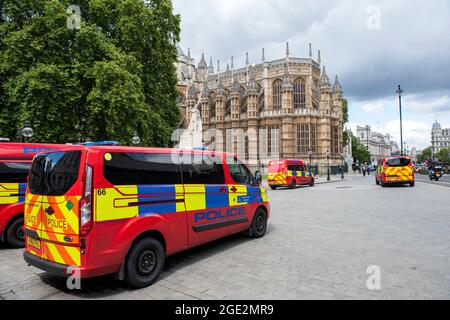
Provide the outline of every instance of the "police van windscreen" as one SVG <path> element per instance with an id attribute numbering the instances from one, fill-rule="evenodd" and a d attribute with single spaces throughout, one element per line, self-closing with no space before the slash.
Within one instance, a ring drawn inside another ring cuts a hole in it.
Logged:
<path id="1" fill-rule="evenodd" d="M 81 151 L 69 151 L 65 152 L 54 152 L 46 154 L 38 154 L 33 161 L 30 173 L 29 185 L 29 189 L 32 194 L 41 195 L 60 196 L 65 194 L 74 184 L 77 180 L 81 156 Z"/>
<path id="2" fill-rule="evenodd" d="M 387 159 L 386 161 L 386 165 L 390 167 L 398 167 L 409 166 L 411 162 L 412 161 L 408 158 L 394 158 L 390 159 Z"/>
<path id="3" fill-rule="evenodd" d="M 26 183 L 26 178 L 29 173 L 31 165 L 31 162 L 0 162 L 0 183 Z"/>

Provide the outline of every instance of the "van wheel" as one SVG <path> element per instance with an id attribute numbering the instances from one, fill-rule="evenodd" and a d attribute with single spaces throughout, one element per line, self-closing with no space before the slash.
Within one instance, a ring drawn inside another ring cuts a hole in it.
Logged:
<path id="1" fill-rule="evenodd" d="M 289 186 L 290 189 L 294 189 L 296 186 L 296 181 L 294 178 Z"/>
<path id="2" fill-rule="evenodd" d="M 376 180 L 376 185 L 380 185 L 380 181 L 378 179 L 374 179 Z"/>
<path id="3" fill-rule="evenodd" d="M 258 208 L 254 215 L 252 224 L 250 229 L 251 233 L 251 237 L 256 238 L 260 238 L 264 236 L 267 228 L 267 216 L 265 211 L 262 208 Z"/>
<path id="4" fill-rule="evenodd" d="M 273 190 L 276 190 L 278 188 L 275 186 L 271 186 L 269 187 Z"/>
<path id="5" fill-rule="evenodd" d="M 144 238 L 134 245 L 127 256 L 125 268 L 125 282 L 130 286 L 136 288 L 143 288 L 149 286 L 155 282 L 163 270 L 165 255 L 164 249 L 160 242 L 153 238 Z"/>
<path id="6" fill-rule="evenodd" d="M 409 183 L 410 187 L 414 187 L 415 183 L 416 182 L 411 182 Z"/>
<path id="7" fill-rule="evenodd" d="M 21 216 L 12 221 L 10 225 L 8 227 L 6 231 L 6 240 L 9 245 L 14 248 L 20 248 L 24 247 L 25 235 L 23 229 L 24 220 Z"/>
<path id="8" fill-rule="evenodd" d="M 313 187 L 315 183 L 315 182 L 314 178 L 312 178 L 309 184 L 309 186 Z"/>

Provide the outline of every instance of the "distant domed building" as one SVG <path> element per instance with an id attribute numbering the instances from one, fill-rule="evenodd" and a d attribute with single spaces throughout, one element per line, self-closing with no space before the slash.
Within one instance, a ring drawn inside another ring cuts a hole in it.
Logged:
<path id="1" fill-rule="evenodd" d="M 442 148 L 450 148 L 450 128 L 442 129 L 440 124 L 436 120 L 432 127 L 431 136 L 432 153 L 435 154 L 439 152 Z"/>
<path id="2" fill-rule="evenodd" d="M 214 149 L 236 153 L 252 167 L 260 168 L 267 165 L 268 159 L 297 158 L 308 160 L 311 153 L 312 165 L 318 165 L 323 170 L 326 165 L 328 153 L 330 165 L 341 166 L 343 156 L 343 110 L 344 100 L 343 89 L 336 75 L 333 85 L 329 79 L 325 66 L 321 65 L 320 50 L 316 60 L 313 59 L 310 45 L 308 58 L 290 57 L 289 44 L 286 44 L 285 56 L 277 60 L 267 62 L 262 48 L 261 62 L 255 65 L 251 65 L 247 52 L 245 67 L 235 68 L 233 56 L 223 72 L 218 61 L 215 69 L 211 57 L 208 65 L 203 52 L 200 61 L 196 66 L 189 49 L 187 55 L 178 47 L 179 61 L 176 67 L 179 81 L 178 86 L 180 96 L 178 101 L 182 116 L 181 127 L 185 128 L 189 122 L 192 110 L 197 104 L 201 114 L 203 131 L 203 140 L 205 145 L 214 145 Z"/>

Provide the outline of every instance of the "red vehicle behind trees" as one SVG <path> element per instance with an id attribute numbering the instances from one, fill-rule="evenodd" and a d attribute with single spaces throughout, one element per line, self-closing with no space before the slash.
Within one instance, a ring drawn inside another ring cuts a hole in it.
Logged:
<path id="1" fill-rule="evenodd" d="M 67 147 L 66 145 L 23 143 L 18 143 L 0 142 L 0 241 L 6 241 L 11 247 L 18 248 L 24 246 L 24 236 L 22 228 L 23 224 L 24 204 L 26 185 L 26 181 L 33 157 L 39 152 Z"/>

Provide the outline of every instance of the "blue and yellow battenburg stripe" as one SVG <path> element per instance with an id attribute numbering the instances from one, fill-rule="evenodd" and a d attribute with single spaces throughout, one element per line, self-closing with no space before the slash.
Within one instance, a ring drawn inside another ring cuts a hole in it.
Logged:
<path id="1" fill-rule="evenodd" d="M 288 171 L 288 176 L 299 177 L 309 177 L 309 172 L 303 171 Z"/>
<path id="2" fill-rule="evenodd" d="M 24 202 L 25 198 L 26 187 L 26 183 L 3 183 L 1 184 L 0 185 L 0 204 L 12 204 L 22 202 Z"/>
<path id="3" fill-rule="evenodd" d="M 242 185 L 209 185 L 199 184 L 197 185 L 149 185 L 117 186 L 113 188 L 99 189 L 95 189 L 95 220 L 99 222 L 130 218 L 138 216 L 143 217 L 158 214 L 167 214 L 188 211 L 204 210 L 212 208 L 220 208 L 232 206 L 238 206 L 255 203 L 261 203 L 268 202 L 267 191 L 262 187 L 257 187 Z M 234 187 L 236 191 L 230 190 Z"/>

